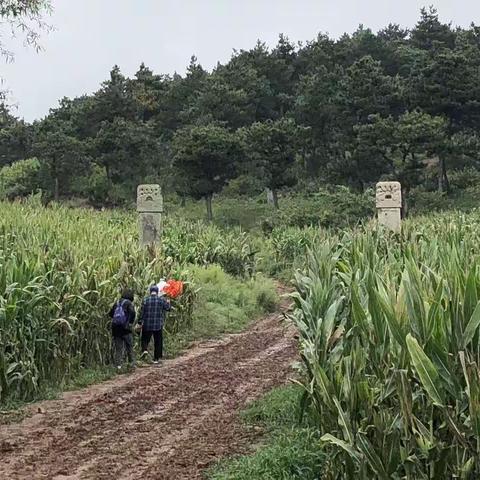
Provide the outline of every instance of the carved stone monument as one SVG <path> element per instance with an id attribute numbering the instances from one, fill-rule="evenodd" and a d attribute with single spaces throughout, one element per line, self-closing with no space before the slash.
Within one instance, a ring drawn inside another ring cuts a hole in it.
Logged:
<path id="1" fill-rule="evenodd" d="M 139 185 L 137 189 L 137 210 L 139 214 L 139 234 L 141 247 L 159 243 L 161 239 L 163 204 L 163 199 L 160 185 L 155 184 L 153 185 Z"/>
<path id="2" fill-rule="evenodd" d="M 402 199 L 401 186 L 399 182 L 379 182 L 376 186 L 376 204 L 379 224 L 392 231 L 398 233 L 401 231 L 401 217 Z"/>
<path id="3" fill-rule="evenodd" d="M 267 197 L 267 204 L 272 205 L 274 204 L 274 195 L 272 190 L 268 188 L 266 189 Z"/>

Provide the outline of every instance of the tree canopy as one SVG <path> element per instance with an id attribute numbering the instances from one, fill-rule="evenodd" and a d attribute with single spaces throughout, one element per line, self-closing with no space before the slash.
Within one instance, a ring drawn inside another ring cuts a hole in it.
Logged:
<path id="1" fill-rule="evenodd" d="M 449 191 L 449 172 L 461 166 L 478 167 L 477 146 L 480 126 L 480 27 L 457 28 L 441 22 L 436 9 L 422 9 L 418 23 L 410 31 L 392 23 L 376 33 L 364 26 L 336 40 L 322 34 L 304 44 L 296 44 L 281 34 L 275 48 L 258 41 L 250 50 L 234 51 L 230 60 L 208 72 L 193 55 L 184 75 L 159 75 L 142 63 L 133 78 L 126 78 L 117 66 L 113 67 L 107 80 L 92 94 L 72 99 L 64 98 L 45 118 L 30 125 L 14 117 L 4 105 L 0 110 L 0 166 L 35 157 L 52 180 L 42 186 L 51 197 L 78 195 L 92 197 L 101 204 L 112 204 L 134 198 L 135 184 L 147 181 L 159 181 L 167 192 L 207 199 L 208 215 L 212 213 L 211 200 L 229 181 L 240 176 L 275 192 L 308 182 L 343 185 L 362 191 L 380 179 L 398 178 L 410 189 L 420 186 Z M 41 1 L 21 2 L 0 0 L 0 12 L 11 21 L 30 15 L 37 19 L 49 4 Z M 15 10 L 13 6 L 26 3 L 31 10 Z M 438 181 L 426 180 L 433 167 Z M 92 185 L 102 186 L 98 192 L 92 192 Z"/>

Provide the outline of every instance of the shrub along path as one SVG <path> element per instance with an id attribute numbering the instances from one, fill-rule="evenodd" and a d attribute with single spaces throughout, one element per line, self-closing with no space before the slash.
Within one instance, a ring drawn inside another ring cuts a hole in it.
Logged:
<path id="1" fill-rule="evenodd" d="M 250 401 L 286 381 L 296 352 L 293 333 L 282 321 L 282 314 L 277 312 L 256 323 L 243 333 L 228 336 L 219 341 L 200 343 L 183 356 L 160 365 L 138 369 L 135 373 L 76 392 L 67 393 L 59 400 L 43 402 L 34 405 L 34 414 L 16 424 L 0 426 L 0 478 L 17 479 L 147 479 L 202 479 L 202 470 L 223 456 L 247 451 L 259 433 L 244 426 L 239 420 L 238 412 Z"/>

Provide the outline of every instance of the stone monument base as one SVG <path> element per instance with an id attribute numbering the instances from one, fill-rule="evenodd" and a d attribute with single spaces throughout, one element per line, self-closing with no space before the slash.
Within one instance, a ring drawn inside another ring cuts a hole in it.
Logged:
<path id="1" fill-rule="evenodd" d="M 161 236 L 161 213 L 152 212 L 154 213 L 139 213 L 139 221 L 140 243 L 143 246 L 151 245 L 159 243 Z"/>
<path id="2" fill-rule="evenodd" d="M 379 208 L 378 211 L 378 223 L 388 229 L 396 233 L 401 233 L 401 208 Z"/>

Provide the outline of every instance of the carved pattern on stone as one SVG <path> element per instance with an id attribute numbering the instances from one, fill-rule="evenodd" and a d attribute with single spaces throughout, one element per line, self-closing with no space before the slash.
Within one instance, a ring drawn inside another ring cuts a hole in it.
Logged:
<path id="1" fill-rule="evenodd" d="M 376 186 L 376 204 L 377 208 L 401 208 L 402 204 L 401 193 L 401 186 L 399 182 L 379 182 Z"/>
<path id="2" fill-rule="evenodd" d="M 163 212 L 163 200 L 160 185 L 154 184 L 150 185 L 144 184 L 146 185 L 139 185 L 137 189 L 137 211 L 142 212 Z"/>

